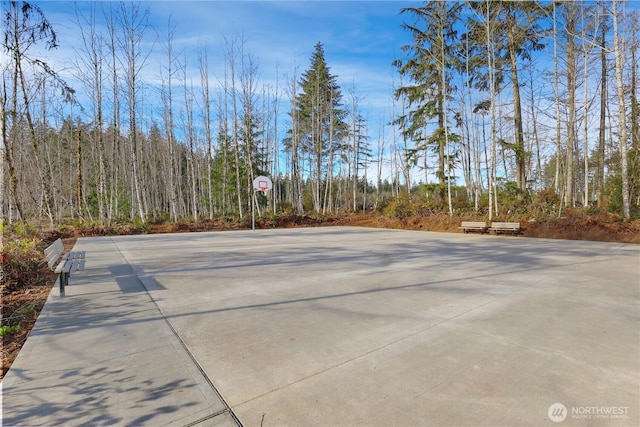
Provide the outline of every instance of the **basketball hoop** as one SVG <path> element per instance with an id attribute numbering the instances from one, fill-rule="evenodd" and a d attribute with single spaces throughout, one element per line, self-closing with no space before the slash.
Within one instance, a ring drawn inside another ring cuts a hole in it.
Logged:
<path id="1" fill-rule="evenodd" d="M 253 184 L 254 189 L 258 191 L 262 191 L 265 195 L 273 186 L 272 182 L 269 177 L 263 176 L 259 176 L 254 179 Z"/>
<path id="2" fill-rule="evenodd" d="M 265 176 L 257 176 L 253 182 L 253 186 L 254 190 L 261 191 L 266 195 L 266 194 L 273 186 L 271 179 Z M 255 194 L 252 197 L 252 228 L 255 232 L 255 209 L 256 199 Z"/>

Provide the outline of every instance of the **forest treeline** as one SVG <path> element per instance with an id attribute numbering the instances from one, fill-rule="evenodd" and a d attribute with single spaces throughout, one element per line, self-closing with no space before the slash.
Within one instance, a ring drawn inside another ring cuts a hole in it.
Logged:
<path id="1" fill-rule="evenodd" d="M 395 72 L 389 104 L 392 113 L 381 131 L 373 132 L 363 112 L 362 97 L 355 84 L 342 88 L 327 62 L 321 41 L 312 48 L 308 67 L 301 73 L 293 72 L 274 86 L 260 82 L 260 64 L 238 34 L 224 37 L 224 57 L 211 58 L 204 43 L 195 58 L 187 58 L 175 49 L 175 27 L 170 20 L 165 28 L 152 28 L 145 3 L 96 2 L 75 11 L 72 18 L 77 29 L 73 87 L 37 53 L 58 48 L 56 31 L 36 3 L 4 1 L 0 103 L 2 119 L 2 216 L 5 221 L 48 219 L 51 224 L 70 218 L 99 222 L 199 219 L 250 214 L 253 201 L 260 212 L 349 212 L 414 202 L 439 210 L 487 215 L 490 219 L 505 212 L 561 214 L 563 207 L 592 206 L 628 217 L 640 215 L 640 105 L 637 98 L 639 10 L 626 1 L 578 2 L 508 2 L 488 1 L 428 1 L 418 6 L 399 8 L 412 42 L 399 48 L 402 55 L 390 66 Z M 252 182 L 259 175 L 269 175 L 275 185 L 269 193 L 254 192 Z M 147 39 L 154 39 L 165 60 L 153 71 Z M 209 63 L 224 63 L 224 76 L 211 77 Z"/>

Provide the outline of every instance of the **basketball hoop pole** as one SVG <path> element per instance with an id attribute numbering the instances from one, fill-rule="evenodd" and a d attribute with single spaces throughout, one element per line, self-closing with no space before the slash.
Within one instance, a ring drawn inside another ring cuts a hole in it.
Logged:
<path id="1" fill-rule="evenodd" d="M 256 191 L 255 188 L 252 194 L 252 231 L 255 231 L 255 201 Z"/>

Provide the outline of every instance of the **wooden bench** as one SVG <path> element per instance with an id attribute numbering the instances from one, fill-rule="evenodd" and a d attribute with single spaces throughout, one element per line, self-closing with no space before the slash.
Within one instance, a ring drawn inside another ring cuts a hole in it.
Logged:
<path id="1" fill-rule="evenodd" d="M 60 285 L 60 295 L 65 296 L 65 288 L 68 284 L 68 279 L 70 275 L 71 271 L 78 271 L 84 269 L 85 261 L 85 252 L 83 251 L 64 253 L 63 243 L 59 237 L 55 242 L 44 250 L 44 253 L 47 259 L 49 268 L 58 275 Z"/>
<path id="2" fill-rule="evenodd" d="M 515 236 L 521 232 L 520 222 L 492 222 L 491 226 L 488 231 L 493 231 L 496 235 L 502 232 L 506 233 L 510 233 Z"/>
<path id="3" fill-rule="evenodd" d="M 483 234 L 487 231 L 487 226 L 486 222 L 463 221 L 462 220 L 460 228 L 458 229 L 462 229 L 464 233 L 466 233 L 470 231 L 477 231 Z"/>

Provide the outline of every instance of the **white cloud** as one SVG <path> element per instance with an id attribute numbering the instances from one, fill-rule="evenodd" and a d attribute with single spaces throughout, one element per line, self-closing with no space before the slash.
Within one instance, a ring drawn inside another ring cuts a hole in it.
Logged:
<path id="1" fill-rule="evenodd" d="M 156 96 L 162 69 L 167 61 L 165 42 L 169 21 L 174 28 L 173 48 L 181 63 L 187 62 L 187 79 L 199 85 L 198 52 L 207 45 L 210 80 L 213 87 L 224 77 L 225 59 L 225 43 L 237 36 L 244 41 L 244 51 L 251 54 L 259 64 L 259 91 L 264 86 L 274 88 L 277 83 L 283 92 L 291 84 L 288 80 L 296 67 L 298 76 L 307 69 L 316 42 L 323 43 L 327 62 L 345 92 L 353 83 L 362 97 L 361 106 L 364 116 L 369 119 L 370 135 L 377 135 L 381 116 L 390 121 L 392 72 L 391 63 L 399 54 L 401 46 L 408 42 L 408 35 L 399 27 L 403 19 L 397 14 L 407 3 L 380 1 L 156 1 L 141 3 L 142 8 L 149 7 L 149 25 L 140 48 L 150 54 L 140 77 L 150 88 L 147 95 L 149 100 Z M 80 41 L 75 12 L 76 5 L 83 14 L 88 15 L 91 4 L 87 2 L 44 2 L 38 3 L 58 33 L 60 47 L 54 51 L 41 52 L 42 58 L 80 90 L 74 60 L 80 48 Z M 117 8 L 120 3 L 96 2 L 94 6 L 98 31 L 106 35 L 106 27 L 103 19 L 103 9 Z M 184 74 L 180 70 L 175 77 L 178 85 Z M 287 96 L 283 93 L 280 98 L 285 104 Z"/>

